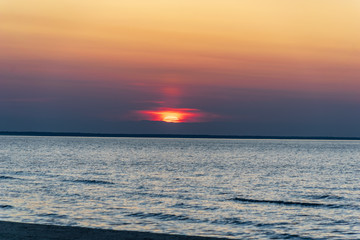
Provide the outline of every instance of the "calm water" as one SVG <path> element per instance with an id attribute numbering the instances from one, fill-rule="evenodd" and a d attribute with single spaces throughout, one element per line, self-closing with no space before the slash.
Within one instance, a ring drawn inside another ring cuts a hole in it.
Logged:
<path id="1" fill-rule="evenodd" d="M 260 239 L 360 239 L 360 141 L 263 140 L 174 139 L 118 138 L 27 137 L 15 137 L 5 136 L 0 138 L 0 220 L 128 230 L 235 238 Z"/>

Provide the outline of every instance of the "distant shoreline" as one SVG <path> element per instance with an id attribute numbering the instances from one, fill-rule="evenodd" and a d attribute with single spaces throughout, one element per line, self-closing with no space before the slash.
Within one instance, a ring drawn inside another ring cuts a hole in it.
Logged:
<path id="1" fill-rule="evenodd" d="M 76 137 L 106 137 L 113 138 L 115 137 L 120 138 L 124 137 L 151 138 L 199 138 L 222 139 L 266 139 L 303 140 L 360 140 L 360 137 L 321 137 L 317 136 L 311 137 L 289 136 L 262 136 L 240 135 L 208 135 L 174 134 L 124 134 L 90 133 L 64 132 L 34 132 L 28 131 L 24 132 L 6 131 L 0 131 L 0 136 L 53 136 Z"/>

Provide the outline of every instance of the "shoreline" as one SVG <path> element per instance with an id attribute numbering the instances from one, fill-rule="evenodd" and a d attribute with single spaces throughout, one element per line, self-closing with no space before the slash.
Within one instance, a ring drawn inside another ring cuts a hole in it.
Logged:
<path id="1" fill-rule="evenodd" d="M 10 222 L 6 221 L 0 221 L 0 240 L 40 240 L 92 240 L 229 240 L 226 238 L 204 237 L 157 233 L 132 231 L 118 230 L 110 230 L 93 228 L 79 227 L 64 226 L 50 225 L 27 223 Z"/>

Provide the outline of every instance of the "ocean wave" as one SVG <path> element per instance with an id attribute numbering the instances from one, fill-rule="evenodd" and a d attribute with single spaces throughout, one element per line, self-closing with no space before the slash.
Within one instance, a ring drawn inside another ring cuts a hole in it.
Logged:
<path id="1" fill-rule="evenodd" d="M 0 179 L 16 179 L 16 178 L 8 176 L 0 175 Z"/>
<path id="2" fill-rule="evenodd" d="M 268 233 L 272 240 L 273 239 L 286 239 L 303 240 L 307 240 L 320 239 L 324 239 L 322 238 L 313 238 L 305 236 L 302 236 L 298 234 L 278 233 L 280 234 L 272 233 Z"/>
<path id="3" fill-rule="evenodd" d="M 173 196 L 171 195 L 159 193 L 143 192 L 136 192 L 132 191 L 134 192 L 129 192 L 126 194 L 132 195 L 149 196 L 149 197 L 158 199 L 159 198 L 173 198 Z"/>
<path id="4" fill-rule="evenodd" d="M 278 226 L 287 225 L 291 225 L 291 223 L 289 222 L 275 222 L 271 223 L 258 223 L 254 225 L 257 227 L 271 227 Z"/>
<path id="5" fill-rule="evenodd" d="M 73 180 L 64 180 L 64 181 L 77 183 L 92 184 L 103 184 L 107 185 L 107 184 L 111 185 L 115 184 L 113 182 L 100 180 L 96 180 L 82 179 L 77 179 Z"/>
<path id="6" fill-rule="evenodd" d="M 230 200 L 242 202 L 255 203 L 266 203 L 270 204 L 287 205 L 294 206 L 313 207 L 324 207 L 335 208 L 344 207 L 344 205 L 333 204 L 329 204 L 310 202 L 297 202 L 293 201 L 273 200 L 263 200 L 253 199 L 243 198 L 235 197 L 237 198 L 230 199 Z"/>
<path id="7" fill-rule="evenodd" d="M 68 218 L 68 216 L 66 215 L 61 215 L 53 213 L 46 213 L 42 214 L 37 214 L 37 216 L 42 217 L 58 218 Z"/>
<path id="8" fill-rule="evenodd" d="M 346 198 L 344 197 L 333 195 L 323 194 L 325 195 L 306 195 L 305 197 L 312 199 L 317 199 L 321 200 L 322 199 L 337 200 L 342 200 Z"/>
<path id="9" fill-rule="evenodd" d="M 143 219 L 148 218 L 154 218 L 166 221 L 186 221 L 193 220 L 186 216 L 182 215 L 178 215 L 161 213 L 150 213 L 138 212 L 136 213 L 132 213 L 125 216 L 131 217 L 135 217 Z"/>
<path id="10" fill-rule="evenodd" d="M 190 209 L 207 210 L 215 210 L 219 208 L 217 207 L 208 207 L 200 205 L 194 205 L 183 203 L 177 203 L 170 207 L 175 208 Z"/>
<path id="11" fill-rule="evenodd" d="M 0 208 L 4 209 L 8 209 L 15 208 L 13 206 L 9 205 L 0 205 Z"/>
<path id="12" fill-rule="evenodd" d="M 250 221 L 243 221 L 238 218 L 225 218 L 223 219 L 218 219 L 210 222 L 214 224 L 229 225 L 227 224 L 234 225 L 250 225 L 254 223 Z"/>

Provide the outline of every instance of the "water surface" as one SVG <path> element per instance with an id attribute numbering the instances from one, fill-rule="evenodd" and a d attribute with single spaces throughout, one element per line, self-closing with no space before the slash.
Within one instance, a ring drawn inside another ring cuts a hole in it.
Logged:
<path id="1" fill-rule="evenodd" d="M 262 239 L 360 239 L 360 141 L 278 140 L 179 139 L 141 138 L 92 138 L 70 137 L 30 137 L 0 136 L 0 220 L 99 228 L 235 238 Z"/>

